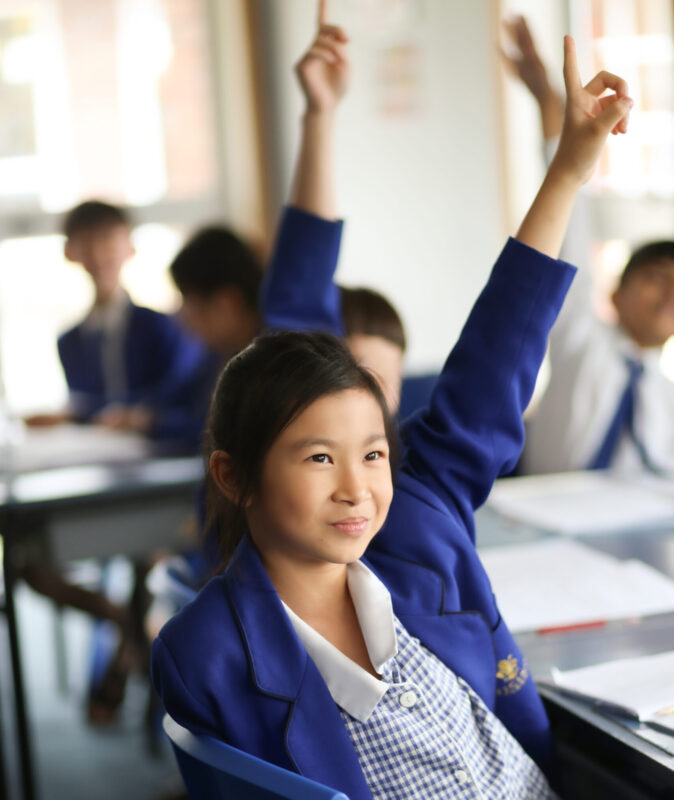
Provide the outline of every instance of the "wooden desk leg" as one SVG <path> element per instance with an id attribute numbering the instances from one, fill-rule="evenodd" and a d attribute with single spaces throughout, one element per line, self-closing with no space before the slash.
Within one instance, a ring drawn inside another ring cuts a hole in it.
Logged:
<path id="1" fill-rule="evenodd" d="M 16 727 L 24 800 L 36 800 L 31 743 L 21 663 L 20 648 L 14 601 L 15 570 L 12 561 L 12 545 L 11 520 L 7 516 L 2 520 L 4 537 L 4 555 L 3 562 L 5 593 L 5 608 L 10 648 L 11 667 L 13 680 Z"/>

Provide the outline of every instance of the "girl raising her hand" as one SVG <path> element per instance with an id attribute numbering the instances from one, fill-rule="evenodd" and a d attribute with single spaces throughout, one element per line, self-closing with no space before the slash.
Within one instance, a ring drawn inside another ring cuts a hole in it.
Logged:
<path id="1" fill-rule="evenodd" d="M 320 333 L 277 333 L 259 338 L 227 365 L 218 383 L 211 408 L 209 472 L 217 502 L 213 507 L 228 565 L 162 631 L 153 648 L 153 679 L 169 714 L 181 724 L 344 792 L 351 798 L 546 798 L 554 796 L 539 766 L 547 766 L 549 735 L 547 719 L 527 668 L 499 613 L 474 546 L 473 510 L 484 501 L 496 477 L 517 461 L 523 438 L 521 417 L 532 391 L 549 332 L 573 276 L 573 268 L 556 259 L 575 194 L 590 173 L 608 133 L 623 131 L 631 104 L 624 81 L 603 72 L 583 88 L 578 77 L 573 39 L 565 38 L 566 117 L 560 147 L 541 188 L 515 239 L 508 240 L 439 378 L 428 408 L 404 426 L 405 458 L 396 469 L 390 417 L 378 383 L 338 340 Z M 598 100 L 606 87 L 615 93 Z"/>

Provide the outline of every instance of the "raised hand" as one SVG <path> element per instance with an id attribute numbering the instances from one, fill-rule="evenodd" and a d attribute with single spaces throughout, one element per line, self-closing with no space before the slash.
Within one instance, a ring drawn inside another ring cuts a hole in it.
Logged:
<path id="1" fill-rule="evenodd" d="M 633 102 L 629 97 L 627 82 L 608 71 L 600 71 L 590 82 L 583 86 L 579 74 L 574 39 L 568 35 L 564 37 L 564 79 L 567 95 L 563 128 L 558 150 L 550 169 L 561 170 L 583 183 L 589 180 L 597 159 L 609 133 L 626 133 L 629 115 Z M 605 90 L 612 90 L 612 94 L 604 95 Z"/>
<path id="2" fill-rule="evenodd" d="M 307 110 L 311 112 L 322 112 L 334 110 L 348 89 L 350 70 L 347 49 L 348 38 L 341 28 L 327 24 L 327 0 L 319 0 L 318 9 L 318 31 L 316 37 L 308 50 L 296 65 L 295 70 L 307 102 Z"/>
<path id="3" fill-rule="evenodd" d="M 567 96 L 562 133 L 557 151 L 541 187 L 516 236 L 520 241 L 554 258 L 558 256 L 576 195 L 581 186 L 591 175 L 597 159 L 609 133 L 626 133 L 629 112 L 633 102 L 627 95 L 627 83 L 619 77 L 607 72 L 600 72 L 583 88 L 578 70 L 574 40 L 569 35 L 564 38 L 564 78 Z M 613 94 L 602 96 L 605 89 L 613 89 Z"/>
<path id="4" fill-rule="evenodd" d="M 522 81 L 539 103 L 545 102 L 550 95 L 557 97 L 549 82 L 545 66 L 539 55 L 533 38 L 525 18 L 521 16 L 516 16 L 503 21 L 503 27 L 516 51 L 512 56 L 501 49 L 502 56 L 510 71 Z"/>

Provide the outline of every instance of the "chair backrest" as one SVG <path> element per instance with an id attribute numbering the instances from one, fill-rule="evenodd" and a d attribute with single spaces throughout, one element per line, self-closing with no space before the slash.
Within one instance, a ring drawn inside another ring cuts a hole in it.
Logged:
<path id="1" fill-rule="evenodd" d="M 171 740 L 178 764 L 190 798 L 194 800 L 269 800 L 349 800 L 344 794 L 311 780 L 264 761 L 208 736 L 194 735 L 166 714 L 163 720 L 164 730 Z"/>
<path id="2" fill-rule="evenodd" d="M 181 556 L 171 556 L 159 560 L 146 575 L 146 587 L 153 597 L 172 603 L 178 610 L 197 596 L 197 589 L 193 586 L 191 571 L 188 563 Z"/>

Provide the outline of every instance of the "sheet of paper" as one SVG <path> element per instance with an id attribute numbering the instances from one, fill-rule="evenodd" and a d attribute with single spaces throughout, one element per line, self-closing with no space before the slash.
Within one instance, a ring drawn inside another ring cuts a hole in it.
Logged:
<path id="1" fill-rule="evenodd" d="M 674 480 L 633 478 L 603 472 L 586 471 L 503 479 L 496 482 L 487 504 L 506 517 L 543 529 L 567 535 L 605 532 L 674 525 Z"/>
<path id="2" fill-rule="evenodd" d="M 556 670 L 553 675 L 555 683 L 559 687 L 625 710 L 641 721 L 658 722 L 664 727 L 674 728 L 674 651 L 659 654 L 618 660 L 579 669 L 564 671 Z"/>
<path id="3" fill-rule="evenodd" d="M 490 578 L 502 615 L 512 632 L 528 631 L 674 611 L 674 581 L 646 564 L 636 561 L 622 561 L 571 540 L 554 538 L 531 543 L 480 549 L 480 556 Z"/>
<path id="4" fill-rule="evenodd" d="M 18 439 L 0 454 L 0 467 L 3 471 L 22 472 L 56 467 L 94 463 L 108 463 L 137 460 L 148 456 L 151 446 L 146 437 L 131 432 L 111 430 L 92 425 L 63 424 L 49 428 L 25 428 Z"/>

